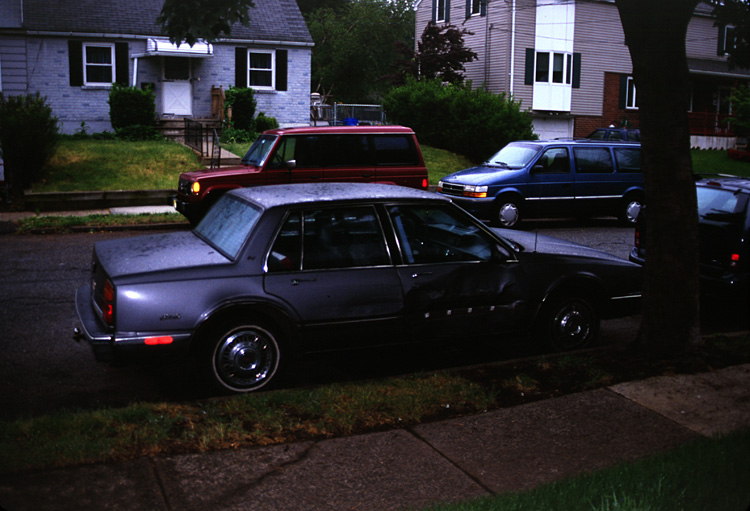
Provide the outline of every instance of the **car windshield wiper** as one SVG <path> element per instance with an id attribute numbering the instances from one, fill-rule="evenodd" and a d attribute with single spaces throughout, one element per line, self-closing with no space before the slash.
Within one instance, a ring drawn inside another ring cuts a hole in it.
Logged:
<path id="1" fill-rule="evenodd" d="M 490 166 L 497 166 L 505 168 L 510 168 L 510 167 L 507 163 L 499 161 L 495 161 L 491 162 L 487 162 L 487 165 Z"/>

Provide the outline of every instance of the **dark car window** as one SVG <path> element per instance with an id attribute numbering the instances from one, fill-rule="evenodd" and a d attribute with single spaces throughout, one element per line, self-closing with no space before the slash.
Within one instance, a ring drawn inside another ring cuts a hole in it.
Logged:
<path id="1" fill-rule="evenodd" d="M 375 151 L 375 160 L 377 165 L 414 165 L 419 163 L 419 162 L 411 136 L 395 135 L 379 135 L 372 138 Z"/>
<path id="2" fill-rule="evenodd" d="M 268 258 L 268 272 L 300 270 L 312 270 L 369 266 L 378 266 L 390 264 L 390 259 L 387 252 L 382 231 L 375 210 L 371 205 L 360 207 L 330 208 L 305 211 L 302 215 L 302 225 L 299 213 L 292 213 L 286 220 L 275 240 Z"/>
<path id="3" fill-rule="evenodd" d="M 369 147 L 367 137 L 363 134 L 357 135 L 328 135 L 319 137 L 319 140 L 315 150 L 319 154 L 320 162 L 324 167 L 347 167 L 371 165 Z"/>
<path id="4" fill-rule="evenodd" d="M 537 165 L 541 166 L 540 172 L 551 173 L 569 173 L 570 169 L 569 157 L 567 148 L 550 148 L 544 152 L 536 164 Z"/>
<path id="5" fill-rule="evenodd" d="M 208 212 L 195 229 L 195 233 L 225 255 L 233 259 L 237 256 L 240 249 L 255 225 L 261 214 L 261 210 L 253 205 L 229 195 L 223 195 Z"/>
<path id="6" fill-rule="evenodd" d="M 573 149 L 576 162 L 576 171 L 580 173 L 610 173 L 614 172 L 614 168 L 610 151 L 607 147 L 595 148 L 581 148 L 577 147 Z"/>
<path id="7" fill-rule="evenodd" d="M 412 264 L 437 263 L 463 261 L 490 261 L 498 244 L 476 225 L 461 217 L 453 210 L 446 207 L 416 206 L 394 206 L 389 208 L 389 213 L 396 231 L 405 262 Z"/>
<path id="8" fill-rule="evenodd" d="M 614 152 L 618 170 L 620 172 L 642 172 L 641 163 L 641 153 L 640 149 L 619 148 L 615 148 Z"/>

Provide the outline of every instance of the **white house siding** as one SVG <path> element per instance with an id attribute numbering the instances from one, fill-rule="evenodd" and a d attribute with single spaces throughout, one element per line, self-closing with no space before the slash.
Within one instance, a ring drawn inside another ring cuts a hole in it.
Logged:
<path id="1" fill-rule="evenodd" d="M 686 52 L 688 58 L 710 59 L 714 60 L 717 59 L 718 32 L 719 28 L 714 26 L 715 20 L 709 16 L 710 9 L 696 12 L 703 12 L 706 14 L 700 14 L 693 17 L 688 27 L 686 38 Z"/>
<path id="2" fill-rule="evenodd" d="M 577 1 L 575 51 L 582 54 L 580 88 L 573 90 L 571 113 L 575 115 L 595 116 L 602 115 L 604 83 L 605 72 L 622 73 L 628 74 L 632 72 L 632 67 L 629 51 L 626 45 L 618 12 L 614 3 L 598 1 Z"/>
<path id="3" fill-rule="evenodd" d="M 0 36 L 0 91 L 7 95 L 20 94 L 26 93 L 27 89 L 26 70 L 27 64 L 25 43 L 22 39 L 13 37 L 4 37 Z"/>

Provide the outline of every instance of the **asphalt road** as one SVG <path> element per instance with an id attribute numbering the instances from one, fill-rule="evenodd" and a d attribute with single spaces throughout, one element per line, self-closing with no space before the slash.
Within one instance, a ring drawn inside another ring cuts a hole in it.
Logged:
<path id="1" fill-rule="evenodd" d="M 95 361 L 87 344 L 74 342 L 72 335 L 76 322 L 74 298 L 77 286 L 87 283 L 93 243 L 100 240 L 141 234 L 141 232 L 55 235 L 0 235 L 0 397 L 0 420 L 46 413 L 63 408 L 71 409 L 121 405 L 134 401 L 154 401 L 192 399 L 202 395 L 183 365 L 112 367 Z M 375 358 L 319 360 L 309 363 L 294 373 L 301 374 L 291 385 L 322 382 L 332 378 L 353 378 L 477 363 L 490 357 L 511 358 L 521 353 L 512 351 L 458 353 L 451 351 L 425 356 L 416 352 L 411 355 L 384 353 Z M 627 259 L 633 235 L 632 228 L 622 228 L 611 220 L 593 220 L 585 223 L 555 222 L 530 222 L 525 228 L 585 244 Z M 637 317 L 605 323 L 602 333 L 607 342 L 624 342 L 632 336 L 637 326 Z"/>

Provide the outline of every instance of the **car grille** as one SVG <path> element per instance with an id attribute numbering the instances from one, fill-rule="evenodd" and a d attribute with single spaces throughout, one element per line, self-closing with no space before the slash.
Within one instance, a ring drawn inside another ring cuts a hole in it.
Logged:
<path id="1" fill-rule="evenodd" d="M 464 191 L 464 185 L 448 183 L 443 183 L 441 192 L 446 195 L 462 196 Z"/>
<path id="2" fill-rule="evenodd" d="M 180 178 L 178 186 L 178 192 L 185 195 L 189 195 L 191 190 L 191 187 L 192 183 L 188 180 Z"/>

